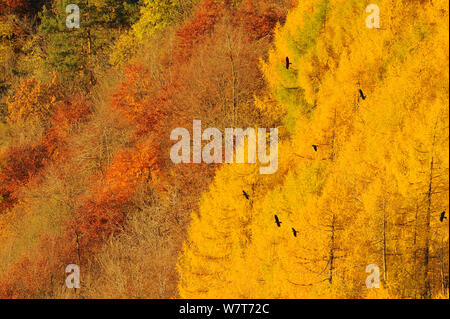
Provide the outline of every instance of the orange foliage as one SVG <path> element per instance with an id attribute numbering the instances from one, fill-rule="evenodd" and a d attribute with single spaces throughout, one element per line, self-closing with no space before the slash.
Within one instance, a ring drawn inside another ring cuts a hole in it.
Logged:
<path id="1" fill-rule="evenodd" d="M 61 160 L 65 159 L 70 151 L 66 146 L 66 140 L 69 138 L 73 125 L 87 118 L 90 113 L 89 103 L 85 99 L 85 98 L 79 95 L 75 95 L 67 99 L 66 99 L 58 104 L 50 121 L 50 126 L 46 131 L 43 137 L 43 144 L 46 148 L 49 157 L 53 160 Z"/>
<path id="2" fill-rule="evenodd" d="M 65 275 L 64 270 L 67 265 L 77 261 L 76 249 L 68 249 L 66 244 L 61 242 L 61 238 L 44 234 L 38 241 L 38 244 L 32 252 L 28 251 L 16 260 L 0 277 L 0 298 L 5 299 L 15 299 L 17 298 L 24 299 L 34 298 L 39 295 L 45 294 L 50 296 L 56 287 L 60 287 L 64 284 Z"/>
<path id="3" fill-rule="evenodd" d="M 2 0 L 2 3 L 0 3 L 0 14 L 2 14 L 5 12 L 24 13 L 29 9 L 30 5 L 29 1 L 27 0 Z"/>
<path id="4" fill-rule="evenodd" d="M 164 111 L 161 104 L 161 100 L 155 97 L 155 96 L 151 91 L 153 84 L 149 75 L 150 71 L 142 65 L 131 65 L 126 68 L 125 72 L 126 76 L 117 93 L 113 94 L 113 106 L 125 115 L 126 118 L 137 125 L 139 134 L 141 135 L 145 132 L 151 131 L 156 129 L 155 126 L 164 115 Z"/>
<path id="5" fill-rule="evenodd" d="M 194 45 L 200 41 L 202 37 L 208 34 L 213 30 L 214 26 L 218 19 L 221 10 L 225 6 L 222 2 L 211 0 L 204 0 L 199 6 L 195 14 L 194 18 L 177 32 L 180 41 L 179 48 L 176 52 L 175 55 L 180 62 L 184 62 L 191 56 Z M 224 1 L 227 3 L 230 1 Z"/>
<path id="6" fill-rule="evenodd" d="M 8 102 L 10 114 L 9 121 L 15 124 L 19 123 L 25 125 L 38 121 L 46 127 L 42 139 L 36 140 L 30 143 L 10 147 L 5 151 L 0 172 L 0 194 L 3 198 L 0 204 L 0 211 L 12 207 L 18 198 L 18 190 L 25 185 L 34 177 L 51 161 L 66 158 L 68 150 L 64 147 L 65 141 L 69 136 L 71 126 L 88 116 L 89 110 L 87 102 L 80 96 L 65 98 L 62 94 L 56 76 L 51 83 L 47 84 L 40 83 L 33 79 L 23 81 L 17 92 Z"/>
<path id="7" fill-rule="evenodd" d="M 46 158 L 46 148 L 42 145 L 37 144 L 33 145 L 26 145 L 12 146 L 7 150 L 3 164 L 3 166 L 0 171 L 0 195 L 3 199 L 0 203 L 0 211 L 6 209 L 11 208 L 16 202 L 18 198 L 18 192 L 21 186 L 23 186 L 44 167 Z"/>
<path id="8" fill-rule="evenodd" d="M 192 19 L 178 30 L 175 47 L 163 59 L 163 65 L 172 69 L 166 78 L 168 84 L 155 84 L 150 69 L 139 63 L 128 66 L 125 71 L 125 77 L 111 98 L 111 108 L 121 113 L 136 129 L 135 133 L 122 149 L 115 153 L 110 163 L 102 167 L 102 177 L 94 176 L 90 188 L 82 198 L 82 205 L 74 209 L 72 218 L 68 223 L 65 233 L 51 237 L 43 234 L 34 252 L 20 258 L 0 276 L 0 297 L 32 297 L 51 294 L 52 288 L 47 282 L 62 282 L 64 266 L 70 263 L 78 262 L 85 266 L 101 246 L 104 239 L 123 230 L 127 214 L 140 209 L 132 200 L 141 185 L 150 185 L 159 192 L 158 196 L 164 197 L 170 194 L 176 201 L 166 220 L 174 220 L 172 232 L 178 235 L 176 246 L 183 240 L 190 212 L 196 208 L 200 194 L 206 189 L 214 174 L 215 167 L 210 165 L 172 165 L 168 157 L 170 129 L 191 124 L 194 116 L 206 115 L 213 126 L 222 119 L 219 110 L 231 107 L 228 103 L 234 76 L 238 78 L 239 88 L 234 88 L 244 105 L 263 87 L 258 64 L 261 52 L 254 50 L 256 41 L 268 37 L 257 44 L 264 48 L 270 43 L 270 35 L 276 23 L 284 19 L 284 12 L 262 0 L 248 0 L 245 5 L 235 9 L 229 1 L 204 0 L 200 4 Z M 66 145 L 75 124 L 86 119 L 90 113 L 89 104 L 83 97 L 78 96 L 66 99 L 56 79 L 47 85 L 31 79 L 22 83 L 16 94 L 9 102 L 12 123 L 26 122 L 30 120 L 38 120 L 45 128 L 43 138 L 31 146 L 27 145 L 10 149 L 0 173 L 0 194 L 4 197 L 0 209 L 11 208 L 19 197 L 18 190 L 40 172 L 50 162 L 58 164 L 69 157 L 71 151 Z M 243 47 L 234 62 L 239 71 L 233 76 L 228 60 L 229 53 L 220 28 L 227 26 L 230 21 L 230 39 Z M 196 55 L 201 53 L 205 54 L 214 50 L 215 57 L 204 61 Z M 196 86 L 192 80 L 203 83 L 203 87 Z M 41 291 L 42 287 L 48 287 L 46 292 Z"/>
<path id="9" fill-rule="evenodd" d="M 284 23 L 286 12 L 267 1 L 257 0 L 247 0 L 244 5 L 242 10 L 238 14 L 237 18 L 245 27 L 248 32 L 256 39 L 260 39 L 273 34 L 273 30 L 277 23 Z"/>
<path id="10" fill-rule="evenodd" d="M 152 144 L 143 144 L 134 149 L 124 150 L 119 151 L 108 170 L 102 183 L 93 189 L 92 194 L 85 202 L 85 203 L 77 212 L 69 233 L 73 233 L 71 229 L 75 229 L 76 233 L 80 235 L 80 244 L 84 252 L 95 250 L 99 241 L 104 238 L 109 236 L 119 230 L 123 224 L 129 203 L 137 187 L 141 183 L 150 183 L 159 173 L 157 162 L 158 149 L 155 149 Z"/>

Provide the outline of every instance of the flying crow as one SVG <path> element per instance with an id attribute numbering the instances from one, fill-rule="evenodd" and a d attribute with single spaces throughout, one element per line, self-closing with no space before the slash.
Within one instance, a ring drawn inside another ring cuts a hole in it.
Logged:
<path id="1" fill-rule="evenodd" d="M 281 223 L 283 223 L 279 221 L 279 219 L 277 215 L 274 215 L 275 219 L 275 223 L 276 223 L 278 227 L 281 227 Z"/>
<path id="2" fill-rule="evenodd" d="M 448 218 L 444 215 L 446 215 L 446 211 L 445 211 L 441 213 L 440 220 L 441 223 L 446 219 Z"/>
<path id="3" fill-rule="evenodd" d="M 286 69 L 288 69 L 289 70 L 291 65 L 293 64 L 291 63 L 289 57 L 286 57 Z"/>
<path id="4" fill-rule="evenodd" d="M 244 190 L 243 192 L 243 196 L 248 200 L 249 200 L 249 196 Z"/>
<path id="5" fill-rule="evenodd" d="M 365 100 L 366 98 L 366 97 L 361 89 L 359 89 L 359 92 L 362 99 Z"/>
<path id="6" fill-rule="evenodd" d="M 312 147 L 313 147 L 315 152 L 319 151 L 318 150 L 319 145 L 312 145 Z"/>
<path id="7" fill-rule="evenodd" d="M 292 230 L 295 238 L 296 236 L 297 238 L 298 231 L 296 231 L 293 227 Z"/>

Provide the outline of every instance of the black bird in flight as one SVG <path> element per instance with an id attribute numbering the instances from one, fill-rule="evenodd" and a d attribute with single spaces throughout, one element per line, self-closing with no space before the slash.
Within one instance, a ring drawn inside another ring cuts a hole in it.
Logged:
<path id="1" fill-rule="evenodd" d="M 289 70 L 291 65 L 293 64 L 291 63 L 289 57 L 286 57 L 286 69 L 288 69 Z"/>
<path id="2" fill-rule="evenodd" d="M 315 152 L 319 151 L 318 150 L 319 145 L 312 145 L 312 147 L 313 147 Z"/>
<path id="3" fill-rule="evenodd" d="M 278 227 L 281 227 L 281 223 L 277 215 L 274 215 L 275 219 L 275 223 L 276 223 Z"/>
<path id="4" fill-rule="evenodd" d="M 364 100 L 368 97 L 366 97 L 361 89 L 359 89 L 359 92 L 362 99 Z"/>
<path id="5" fill-rule="evenodd" d="M 296 231 L 293 227 L 292 230 L 295 238 L 296 236 L 297 238 L 298 231 Z"/>
<path id="6" fill-rule="evenodd" d="M 249 200 L 249 196 L 244 190 L 243 192 L 243 196 L 248 200 Z"/>
<path id="7" fill-rule="evenodd" d="M 448 218 L 444 215 L 446 215 L 446 211 L 445 211 L 441 213 L 440 220 L 441 223 L 446 219 Z"/>

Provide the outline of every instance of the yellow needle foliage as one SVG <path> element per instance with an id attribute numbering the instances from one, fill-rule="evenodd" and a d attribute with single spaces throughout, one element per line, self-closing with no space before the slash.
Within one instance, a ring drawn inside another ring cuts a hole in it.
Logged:
<path id="1" fill-rule="evenodd" d="M 291 136 L 280 148 L 280 169 L 275 176 L 259 176 L 256 166 L 226 165 L 220 169 L 210 190 L 202 199 L 199 212 L 193 212 L 189 235 L 178 261 L 180 295 L 184 298 L 448 298 L 449 236 L 448 219 L 440 220 L 441 213 L 449 210 L 449 78 L 448 1 L 374 1 L 381 9 L 381 29 L 370 29 L 365 26 L 367 2 L 356 0 L 305 0 L 289 13 L 285 26 L 277 27 L 273 49 L 262 66 L 271 96 L 257 99 L 257 108 L 286 114 L 284 124 Z M 380 268 L 381 288 L 373 289 L 366 288 L 366 266 L 374 264 Z M 273 215 L 278 216 L 282 224 L 278 228 Z M 286 56 L 292 64 L 288 70 L 285 66 Z M 242 194 L 243 190 L 251 196 L 249 201 Z M 275 99 L 265 107 L 260 104 Z M 294 238 L 292 228 L 299 232 Z"/>

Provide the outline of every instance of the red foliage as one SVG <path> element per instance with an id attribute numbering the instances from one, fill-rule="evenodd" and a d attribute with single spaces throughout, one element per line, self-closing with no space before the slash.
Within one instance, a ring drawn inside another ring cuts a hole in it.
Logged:
<path id="1" fill-rule="evenodd" d="M 150 77 L 150 71 L 142 65 L 131 65 L 126 68 L 125 72 L 126 76 L 117 93 L 113 94 L 113 106 L 125 115 L 128 120 L 137 125 L 138 131 L 138 135 L 142 135 L 146 132 L 158 130 L 156 126 L 165 113 L 162 107 L 163 102 L 157 95 L 152 93 L 153 84 Z"/>
<path id="2" fill-rule="evenodd" d="M 77 96 L 72 98 L 77 102 L 72 103 L 68 100 L 60 103 L 56 109 L 50 121 L 51 125 L 46 130 L 42 140 L 26 145 L 12 146 L 6 150 L 0 171 L 0 195 L 2 199 L 0 202 L 0 211 L 6 209 L 11 208 L 17 202 L 19 189 L 28 183 L 41 172 L 42 169 L 52 160 L 60 160 L 66 158 L 68 151 L 65 146 L 65 142 L 69 135 L 71 126 L 77 122 L 87 117 L 89 110 L 88 104 Z"/>
<path id="3" fill-rule="evenodd" d="M 0 14 L 2 14 L 6 12 L 13 13 L 22 13 L 22 14 L 28 11 L 30 7 L 30 5 L 29 0 L 2 0 L 2 3 L 0 3 Z"/>
<path id="4" fill-rule="evenodd" d="M 38 243 L 34 249 L 23 254 L 4 272 L 0 274 L 0 299 L 13 299 L 17 298 L 24 299 L 29 299 L 44 295 L 50 296 L 56 287 L 60 287 L 64 282 L 66 275 L 64 272 L 65 268 L 68 264 L 78 264 L 78 257 L 75 249 L 68 249 L 66 243 L 56 236 L 44 235 L 37 241 Z"/>
<path id="5" fill-rule="evenodd" d="M 130 201 L 140 183 L 150 183 L 159 174 L 158 155 L 160 151 L 155 142 L 150 140 L 145 143 L 137 146 L 137 148 L 119 151 L 114 158 L 112 164 L 108 168 L 104 180 L 92 190 L 92 194 L 85 202 L 83 206 L 78 210 L 70 228 L 69 233 L 74 229 L 80 236 L 80 245 L 83 249 L 84 253 L 95 250 L 99 242 L 121 229 L 127 213 L 130 209 Z"/>
<path id="6" fill-rule="evenodd" d="M 58 104 L 50 120 L 50 126 L 46 131 L 43 137 L 43 144 L 46 148 L 49 158 L 53 160 L 58 161 L 65 159 L 70 151 L 66 146 L 66 142 L 70 135 L 73 125 L 87 118 L 90 113 L 89 103 L 85 99 L 85 98 L 79 95 L 75 95 Z"/>
<path id="7" fill-rule="evenodd" d="M 286 12 L 267 1 L 255 0 L 247 0 L 242 10 L 240 10 L 237 17 L 240 22 L 245 25 L 246 30 L 257 40 L 273 34 L 273 30 L 277 23 L 284 23 Z"/>
<path id="8" fill-rule="evenodd" d="M 126 214 L 140 208 L 134 206 L 133 197 L 142 184 L 155 184 L 158 177 L 158 186 L 175 191 L 181 199 L 171 213 L 183 221 L 194 208 L 200 195 L 214 175 L 214 167 L 209 165 L 181 165 L 174 167 L 167 161 L 170 128 L 190 123 L 199 114 L 210 114 L 209 119 L 214 123 L 214 117 L 220 101 L 219 91 L 223 93 L 231 75 L 226 66 L 218 66 L 217 59 L 200 63 L 194 54 L 201 50 L 208 52 L 220 44 L 206 41 L 215 31 L 220 22 L 228 21 L 231 25 L 247 32 L 243 41 L 254 41 L 270 36 L 276 23 L 284 21 L 284 13 L 276 5 L 264 0 L 247 0 L 238 9 L 232 8 L 231 1 L 203 0 L 193 18 L 177 32 L 177 43 L 170 55 L 172 79 L 169 75 L 167 85 L 153 83 L 150 70 L 142 64 L 131 65 L 126 69 L 125 78 L 112 98 L 112 107 L 121 112 L 128 121 L 136 126 L 136 133 L 128 143 L 126 148 L 119 150 L 108 167 L 103 167 L 104 174 L 103 179 L 94 184 L 82 199 L 83 203 L 74 213 L 73 219 L 69 222 L 65 233 L 55 237 L 43 236 L 38 239 L 40 243 L 33 252 L 20 258 L 0 276 L 0 297 L 18 297 L 29 298 L 51 294 L 52 281 L 60 285 L 64 277 L 63 268 L 70 263 L 88 263 L 93 254 L 97 252 L 104 239 L 122 230 Z M 18 198 L 18 189 L 27 183 L 43 169 L 48 161 L 57 162 L 65 158 L 70 151 L 65 145 L 74 124 L 89 116 L 89 105 L 79 96 L 71 103 L 65 100 L 59 103 L 52 114 L 49 125 L 40 144 L 9 149 L 3 167 L 0 172 L 0 194 L 5 198 L 0 204 L 0 209 L 11 207 Z M 240 51 L 240 59 L 235 62 L 240 71 L 241 96 L 246 100 L 249 92 L 253 94 L 258 90 L 259 82 L 247 80 L 258 78 L 258 54 L 248 49 Z M 201 89 L 191 82 L 193 78 L 205 85 Z M 219 48 L 215 56 L 224 55 Z M 186 224 L 180 223 L 180 229 Z"/>
<path id="9" fill-rule="evenodd" d="M 19 188 L 24 185 L 44 167 L 47 153 L 44 145 L 27 145 L 13 146 L 8 149 L 2 168 L 0 171 L 0 195 L 3 199 L 0 204 L 0 210 L 11 208 L 17 201 Z"/>
<path id="10" fill-rule="evenodd" d="M 181 62 L 185 62 L 191 56 L 194 45 L 202 40 L 203 36 L 210 34 L 213 29 L 215 24 L 220 16 L 220 12 L 224 7 L 224 3 L 220 1 L 210 0 L 204 0 L 199 6 L 195 14 L 194 18 L 177 32 L 179 38 L 179 42 L 178 50 L 174 53 L 177 60 Z"/>

